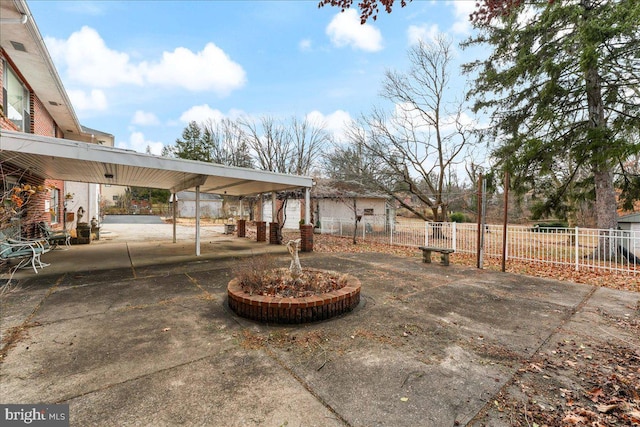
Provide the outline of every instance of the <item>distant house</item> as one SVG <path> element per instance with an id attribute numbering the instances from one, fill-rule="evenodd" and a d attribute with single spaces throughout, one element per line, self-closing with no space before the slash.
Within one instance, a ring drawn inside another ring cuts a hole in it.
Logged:
<path id="1" fill-rule="evenodd" d="M 342 183 L 328 180 L 319 180 L 311 194 L 315 223 L 317 227 L 322 225 L 322 221 L 328 219 L 351 220 L 355 221 L 358 216 L 362 224 L 369 229 L 384 228 L 390 221 L 395 221 L 395 210 L 389 202 L 389 198 L 385 195 L 362 189 L 346 186 Z"/>
<path id="2" fill-rule="evenodd" d="M 346 189 L 339 183 L 320 179 L 312 189 L 310 194 L 311 202 L 311 222 L 319 228 L 323 218 L 331 218 L 343 220 L 355 220 L 356 216 L 360 216 L 362 221 L 372 227 L 384 226 L 395 211 L 389 206 L 387 196 L 361 190 L 354 190 Z M 300 193 L 291 193 L 287 199 L 285 229 L 298 229 L 304 218 L 304 196 Z M 262 221 L 272 222 L 272 205 L 270 197 L 264 197 L 262 204 Z M 278 206 L 283 202 L 279 199 Z"/>
<path id="3" fill-rule="evenodd" d="M 628 250 L 638 258 L 640 259 L 640 212 L 637 212 L 619 217 L 618 221 L 619 229 L 624 231 L 622 246 Z"/>
<path id="4" fill-rule="evenodd" d="M 200 195 L 200 217 L 207 218 L 218 218 L 222 217 L 223 209 L 223 204 L 222 197 L 216 194 L 202 193 Z M 195 218 L 196 214 L 196 192 L 182 191 L 175 194 L 177 205 L 177 216 L 181 218 Z M 170 212 L 173 212 L 173 206 L 174 200 L 173 195 L 169 198 Z"/>
<path id="5" fill-rule="evenodd" d="M 129 187 L 125 186 L 111 185 L 101 185 L 101 201 L 104 207 L 119 206 L 126 196 L 127 191 Z"/>
<path id="6" fill-rule="evenodd" d="M 619 217 L 618 222 L 620 230 L 633 231 L 640 233 L 640 212 L 634 213 Z"/>

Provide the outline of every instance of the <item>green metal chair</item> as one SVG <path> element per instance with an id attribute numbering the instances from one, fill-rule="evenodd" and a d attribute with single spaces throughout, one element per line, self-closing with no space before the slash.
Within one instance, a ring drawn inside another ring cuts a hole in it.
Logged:
<path id="1" fill-rule="evenodd" d="M 36 275 L 38 272 L 37 267 L 42 268 L 48 265 L 41 262 L 40 257 L 43 253 L 47 253 L 49 249 L 46 247 L 44 242 L 35 240 L 17 240 L 8 238 L 3 232 L 0 232 L 0 261 L 9 263 L 14 260 L 19 261 L 15 268 L 16 270 L 24 267 L 30 263 Z"/>
<path id="2" fill-rule="evenodd" d="M 52 247 L 53 249 L 59 245 L 63 244 L 66 246 L 70 246 L 70 241 L 71 237 L 70 233 L 65 230 L 55 231 L 51 229 L 48 223 L 43 221 L 38 223 L 38 227 L 43 236 Z"/>

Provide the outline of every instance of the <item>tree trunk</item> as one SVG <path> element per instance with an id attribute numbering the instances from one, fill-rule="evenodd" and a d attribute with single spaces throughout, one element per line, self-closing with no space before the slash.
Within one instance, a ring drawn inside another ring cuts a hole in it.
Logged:
<path id="1" fill-rule="evenodd" d="M 613 184 L 612 172 L 609 168 L 594 171 L 594 178 L 596 197 L 596 205 L 597 227 L 601 229 L 617 229 L 618 224 L 617 217 L 617 206 L 615 190 Z"/>
<path id="2" fill-rule="evenodd" d="M 355 198 L 353 198 L 353 209 L 355 221 L 354 222 L 353 245 L 357 244 L 357 236 L 358 224 L 361 218 L 362 217 L 358 215 L 357 210 L 357 202 Z"/>
<path id="3" fill-rule="evenodd" d="M 591 155 L 593 168 L 596 203 L 596 219 L 598 228 L 606 230 L 617 228 L 617 206 L 613 180 L 612 168 L 609 159 L 603 157 L 602 151 L 610 142 L 610 135 L 607 131 L 607 126 L 602 95 L 602 84 L 599 72 L 595 46 L 596 42 L 587 38 L 584 42 L 582 62 L 584 63 L 585 83 L 589 123 L 587 135 L 592 151 Z M 616 253 L 608 231 L 604 231 L 599 240 L 599 250 L 592 255 L 600 259 L 609 260 Z M 588 28 L 592 5 L 590 0 L 583 0 L 582 4 L 585 9 L 584 16 Z"/>

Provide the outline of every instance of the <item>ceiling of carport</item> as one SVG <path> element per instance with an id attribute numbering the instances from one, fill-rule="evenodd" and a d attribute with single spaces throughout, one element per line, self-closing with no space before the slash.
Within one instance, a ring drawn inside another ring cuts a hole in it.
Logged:
<path id="1" fill-rule="evenodd" d="M 3 130 L 0 136 L 0 162 L 6 162 L 43 178 L 80 182 L 168 189 L 174 192 L 185 190 L 195 190 L 196 186 L 200 186 L 200 192 L 238 196 L 313 187 L 313 180 L 309 177 L 282 174 L 181 159 L 167 158 L 94 144 L 40 136 Z"/>

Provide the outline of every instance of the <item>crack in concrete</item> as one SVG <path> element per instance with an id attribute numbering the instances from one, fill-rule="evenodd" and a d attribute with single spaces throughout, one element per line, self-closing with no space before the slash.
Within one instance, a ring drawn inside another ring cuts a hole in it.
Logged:
<path id="1" fill-rule="evenodd" d="M 57 288 L 62 281 L 67 276 L 66 272 L 49 288 L 47 292 L 31 312 L 20 325 L 10 329 L 8 337 L 4 341 L 4 345 L 0 349 L 0 364 L 4 361 L 8 353 L 21 339 L 26 338 L 25 334 L 20 334 L 19 331 L 28 329 L 28 328 L 41 325 L 39 324 L 35 325 L 30 323 L 46 300 Z"/>
<path id="2" fill-rule="evenodd" d="M 576 304 L 551 332 L 532 353 L 532 357 L 524 359 L 523 364 L 529 363 L 529 360 L 534 357 L 555 336 L 562 331 L 564 327 L 587 303 L 598 289 L 596 286 L 592 286 L 592 288 L 578 304 Z M 466 425 L 471 426 L 480 421 L 480 419 L 488 409 L 492 407 L 493 403 L 501 393 L 505 392 L 514 382 L 518 373 L 518 369 L 515 369 L 511 376 L 499 390 L 488 399 L 486 404 L 473 416 Z"/>

